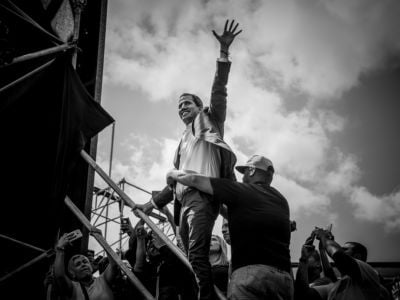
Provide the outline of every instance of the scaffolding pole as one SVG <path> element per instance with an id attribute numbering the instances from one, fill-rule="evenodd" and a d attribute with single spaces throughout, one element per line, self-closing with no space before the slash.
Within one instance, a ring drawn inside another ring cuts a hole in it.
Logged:
<path id="1" fill-rule="evenodd" d="M 76 47 L 76 44 L 72 43 L 69 43 L 65 44 L 53 47 L 38 51 L 16 57 L 8 64 L 1 65 L 0 68 L 13 65 L 14 64 L 34 59 L 48 55 L 57 53 L 65 51 L 74 47 Z"/>

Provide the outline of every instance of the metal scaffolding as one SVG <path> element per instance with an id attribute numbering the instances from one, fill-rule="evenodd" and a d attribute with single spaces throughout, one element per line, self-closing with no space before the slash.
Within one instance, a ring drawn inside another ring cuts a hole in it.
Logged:
<path id="1" fill-rule="evenodd" d="M 94 186 L 91 216 L 91 224 L 102 231 L 104 237 L 112 248 L 113 247 L 117 246 L 117 248 L 123 250 L 125 245 L 129 239 L 128 235 L 123 233 L 119 230 L 122 218 L 128 218 L 127 212 L 131 215 L 130 210 L 125 209 L 124 201 L 110 187 L 103 188 L 103 189 Z M 150 214 L 151 218 L 165 235 L 176 245 L 175 227 L 173 223 L 173 217 L 168 208 L 166 206 L 163 211 L 155 211 Z M 124 191 L 126 185 L 130 186 L 150 195 L 150 192 L 129 182 L 122 178 L 117 184 L 120 189 Z M 94 255 L 96 256 L 103 254 L 104 250 L 101 250 Z"/>

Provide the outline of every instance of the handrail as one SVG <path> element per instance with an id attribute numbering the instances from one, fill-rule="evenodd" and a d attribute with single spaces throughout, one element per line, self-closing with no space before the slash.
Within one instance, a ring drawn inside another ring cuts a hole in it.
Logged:
<path id="1" fill-rule="evenodd" d="M 156 224 L 152 222 L 150 218 L 141 210 L 137 208 L 135 203 L 130 198 L 100 167 L 90 156 L 90 155 L 83 150 L 80 153 L 83 158 L 106 182 L 121 198 L 125 203 L 127 205 L 133 209 L 137 215 L 139 217 L 152 229 L 155 234 L 157 234 L 168 247 L 181 261 L 192 273 L 193 271 L 192 267 L 188 260 L 182 251 L 175 245 L 172 242 L 157 226 Z"/>

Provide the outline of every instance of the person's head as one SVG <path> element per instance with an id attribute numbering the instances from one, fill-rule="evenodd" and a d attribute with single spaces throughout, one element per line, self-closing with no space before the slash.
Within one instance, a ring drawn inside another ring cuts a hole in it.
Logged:
<path id="1" fill-rule="evenodd" d="M 314 281 L 319 278 L 322 271 L 322 269 L 319 252 L 315 249 L 314 249 L 309 257 L 307 262 L 308 264 L 308 275 L 309 281 L 310 283 Z"/>
<path id="2" fill-rule="evenodd" d="M 224 217 L 222 225 L 222 234 L 224 239 L 226 243 L 230 245 L 231 243 L 229 231 L 228 222 Z"/>
<path id="3" fill-rule="evenodd" d="M 254 155 L 245 163 L 247 164 L 235 167 L 237 171 L 243 174 L 243 178 L 242 179 L 243 183 L 258 183 L 260 182 L 265 184 L 270 185 L 272 181 L 274 172 L 274 168 L 272 162 L 267 158 L 263 156 L 259 155 Z"/>
<path id="4" fill-rule="evenodd" d="M 86 255 L 90 263 L 92 268 L 92 272 L 95 273 L 98 269 L 98 260 L 95 260 L 95 254 L 94 250 L 88 249 Z"/>
<path id="5" fill-rule="evenodd" d="M 92 278 L 92 267 L 90 262 L 88 258 L 82 254 L 78 254 L 71 257 L 68 263 L 68 271 L 72 279 L 78 281 L 83 281 Z"/>
<path id="6" fill-rule="evenodd" d="M 89 249 L 88 248 L 87 253 L 86 255 L 90 262 L 93 263 L 95 254 L 94 250 Z"/>
<path id="7" fill-rule="evenodd" d="M 192 122 L 200 111 L 202 110 L 203 106 L 201 99 L 197 96 L 193 94 L 185 93 L 184 93 L 179 97 L 178 106 L 178 111 L 179 115 L 182 120 L 186 125 Z"/>
<path id="8" fill-rule="evenodd" d="M 154 231 L 149 231 L 148 236 L 146 250 L 147 255 L 150 260 L 154 262 L 159 260 L 161 255 L 160 256 L 160 252 L 154 240 L 156 238 L 155 236 L 156 234 L 152 232 Z"/>
<path id="9" fill-rule="evenodd" d="M 213 234 L 211 238 L 210 247 L 210 253 L 209 251 L 210 261 L 211 265 L 222 264 L 228 264 L 227 251 L 227 247 L 222 237 Z"/>
<path id="10" fill-rule="evenodd" d="M 221 243 L 219 237 L 215 235 L 212 235 L 210 245 L 210 252 L 218 252 L 222 251 L 221 248 Z"/>
<path id="11" fill-rule="evenodd" d="M 357 242 L 346 242 L 343 246 L 342 248 L 345 253 L 350 256 L 357 259 L 362 261 L 365 262 L 367 261 L 367 253 L 368 255 L 367 249 L 365 246 Z"/>

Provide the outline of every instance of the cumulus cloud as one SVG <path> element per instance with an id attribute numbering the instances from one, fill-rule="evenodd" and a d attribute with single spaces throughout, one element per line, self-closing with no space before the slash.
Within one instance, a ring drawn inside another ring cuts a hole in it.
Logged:
<path id="1" fill-rule="evenodd" d="M 134 88 L 141 88 L 150 93 L 152 100 L 160 99 L 181 88 L 182 75 L 189 74 L 203 75 L 199 62 L 207 61 L 211 49 L 215 48 L 210 37 L 210 30 L 222 23 L 226 17 L 236 16 L 244 28 L 243 40 L 244 44 L 234 50 L 248 52 L 244 64 L 258 67 L 257 76 L 262 76 L 265 81 L 272 80 L 287 88 L 295 88 L 307 92 L 312 98 L 327 99 L 340 96 L 342 92 L 357 84 L 360 74 L 377 67 L 387 53 L 399 49 L 398 17 L 399 5 L 394 1 L 377 2 L 372 0 L 336 1 L 243 1 L 239 3 L 231 1 L 212 1 L 208 2 L 188 1 L 146 1 L 137 0 L 128 4 L 120 1 L 116 4 L 118 16 L 112 23 L 107 34 L 108 47 L 107 78 L 121 82 Z M 206 86 L 198 83 L 197 76 L 186 76 L 183 85 L 188 88 L 193 87 L 203 91 Z M 154 89 L 154 82 L 158 84 L 159 89 Z"/>
<path id="2" fill-rule="evenodd" d="M 369 214 L 372 203 L 390 202 L 394 208 L 397 201 L 369 195 L 370 202 L 356 200 L 370 193 L 364 188 L 356 185 L 362 173 L 356 157 L 344 153 L 332 144 L 331 136 L 345 129 L 346 119 L 324 108 L 325 102 L 339 99 L 341 94 L 357 84 L 361 74 L 379 67 L 386 54 L 399 49 L 398 14 L 400 5 L 395 1 L 352 0 L 312 1 L 249 1 L 218 0 L 214 1 L 118 1 L 109 2 L 110 10 L 105 61 L 105 81 L 110 84 L 127 87 L 135 91 L 139 90 L 148 96 L 149 101 L 169 101 L 185 90 L 194 92 L 206 101 L 209 95 L 218 47 L 210 29 L 221 31 L 226 18 L 236 17 L 244 30 L 232 47 L 232 69 L 228 88 L 229 106 L 226 124 L 226 138 L 241 162 L 255 152 L 272 158 L 277 170 L 276 184 L 292 198 L 297 198 L 291 205 L 296 214 L 312 207 L 311 211 L 328 213 L 331 199 L 336 193 L 350 198 L 357 208 L 356 216 L 371 221 L 374 214 Z M 150 188 L 163 185 L 165 172 L 172 166 L 171 161 L 178 141 L 162 138 L 152 138 L 135 134 L 121 146 L 129 148 L 130 159 L 115 161 L 113 173 Z M 282 91 L 296 90 L 307 96 L 306 104 L 293 111 L 285 109 Z M 388 227 L 395 227 L 398 222 L 392 218 Z M 385 212 L 376 217 L 383 222 Z"/>
<path id="3" fill-rule="evenodd" d="M 384 224 L 387 230 L 392 230 L 394 229 L 399 230 L 400 226 L 400 191 L 395 192 L 387 195 L 379 196 L 371 194 L 365 187 L 359 187 L 354 189 L 351 198 L 351 203 L 353 203 L 355 207 L 355 216 L 361 219 L 365 220 L 379 223 Z"/>

